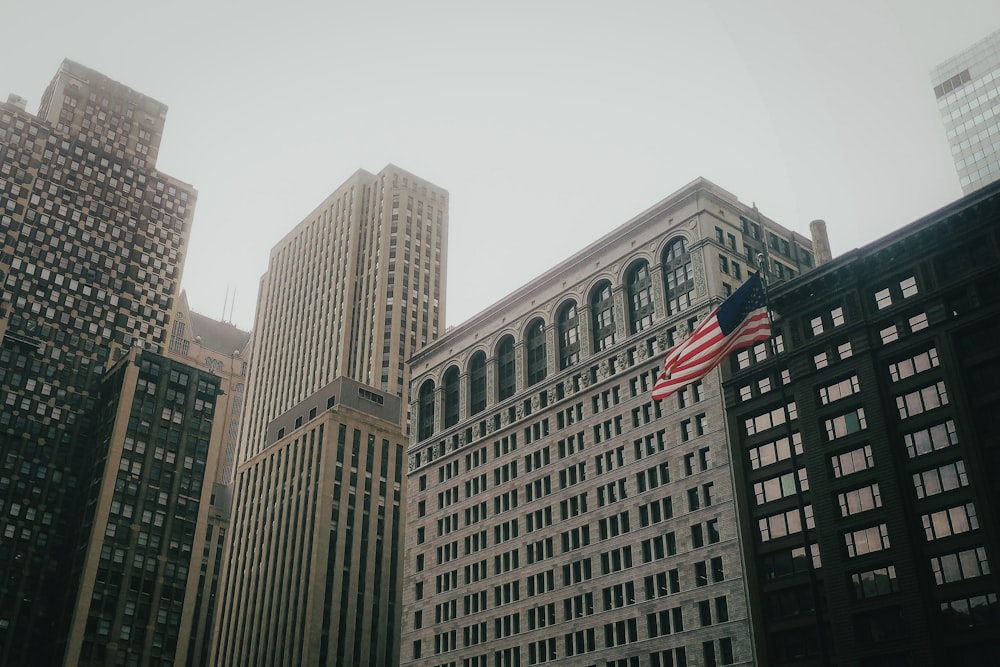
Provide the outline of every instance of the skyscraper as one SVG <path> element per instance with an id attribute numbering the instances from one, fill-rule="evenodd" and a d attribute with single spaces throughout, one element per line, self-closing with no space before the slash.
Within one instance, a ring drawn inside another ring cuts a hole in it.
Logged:
<path id="1" fill-rule="evenodd" d="M 1000 90 L 1000 29 L 936 67 L 931 75 L 935 97 L 943 120 L 963 192 L 967 194 L 993 181 L 1000 179 Z"/>
<path id="2" fill-rule="evenodd" d="M 408 463 L 402 664 L 510 667 L 550 663 L 623 667 L 746 663 L 753 654 L 718 370 L 660 403 L 649 396 L 666 353 L 746 277 L 761 253 L 768 257 L 774 277 L 789 278 L 815 265 L 811 241 L 787 230 L 707 180 L 698 179 L 609 233 L 414 354 Z"/>
<path id="3" fill-rule="evenodd" d="M 242 463 L 262 450 L 268 423 L 341 375 L 405 399 L 409 381 L 404 360 L 444 330 L 448 194 L 444 190 L 391 165 L 374 175 L 359 169 L 272 249 L 268 269 L 260 281 L 251 356 L 256 360 L 249 377 L 248 403 L 237 463 Z"/>
<path id="4" fill-rule="evenodd" d="M 404 453 L 408 372 L 404 360 L 443 331 L 447 240 L 448 194 L 441 189 L 391 165 L 375 175 L 359 170 L 272 249 L 268 271 L 261 280 L 251 353 L 253 359 L 237 457 L 231 537 L 212 652 L 214 665 L 322 664 L 327 665 L 394 665 L 398 660 L 402 561 L 400 557 L 404 513 L 402 467 Z"/>
<path id="5" fill-rule="evenodd" d="M 190 576 L 198 581 L 196 592 L 191 591 L 193 602 L 186 605 L 181 619 L 188 633 L 186 663 L 187 667 L 200 667 L 207 665 L 213 625 L 218 606 L 219 581 L 222 575 L 225 540 L 230 528 L 232 483 L 239 426 L 243 408 L 249 363 L 248 344 L 251 335 L 226 322 L 215 320 L 190 310 L 185 291 L 179 295 L 171 324 L 168 358 L 194 366 L 215 376 L 220 384 L 214 417 L 223 427 L 213 429 L 209 449 L 212 458 L 206 466 L 214 472 L 214 477 L 205 480 L 207 495 L 203 494 L 203 504 L 208 505 L 204 523 L 198 524 L 200 552 L 192 553 L 189 570 Z"/>
<path id="6" fill-rule="evenodd" d="M 90 443 L 103 373 L 134 345 L 153 352 L 164 351 L 169 313 L 178 290 L 196 196 L 193 188 L 155 169 L 167 106 L 67 59 L 46 90 L 37 115 L 29 114 L 19 97 L 0 105 L 0 269 L 3 301 L 0 316 L 0 439 L 3 459 L 0 474 L 0 664 L 57 664 L 79 584 L 69 578 L 83 557 L 76 548 L 87 543 L 87 535 L 79 535 L 98 451 Z"/>
<path id="7" fill-rule="evenodd" d="M 764 344 L 734 359 L 732 378 L 725 384 L 739 512 L 741 517 L 758 662 L 769 665 L 872 667 L 995 664 L 1000 651 L 1000 605 L 998 601 L 1000 433 L 1000 237 L 1000 183 L 992 183 L 948 206 L 770 291 L 777 329 L 777 355 Z"/>

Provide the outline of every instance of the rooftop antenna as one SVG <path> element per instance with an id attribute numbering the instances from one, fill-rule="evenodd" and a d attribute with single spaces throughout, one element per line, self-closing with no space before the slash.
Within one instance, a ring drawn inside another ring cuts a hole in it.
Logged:
<path id="1" fill-rule="evenodd" d="M 226 308 L 228 304 L 229 298 L 229 287 L 227 284 L 226 288 L 222 313 L 220 320 L 225 321 L 226 313 Z"/>
<path id="2" fill-rule="evenodd" d="M 236 289 L 237 288 L 233 287 L 232 296 L 230 303 L 229 319 L 226 322 L 232 324 L 233 320 L 233 312 L 235 307 Z"/>

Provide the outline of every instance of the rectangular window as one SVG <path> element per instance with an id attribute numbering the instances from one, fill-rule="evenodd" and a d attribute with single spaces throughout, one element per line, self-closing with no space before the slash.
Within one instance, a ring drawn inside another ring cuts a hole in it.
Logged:
<path id="1" fill-rule="evenodd" d="M 873 461 L 872 450 L 869 444 L 862 447 L 840 454 L 831 456 L 831 467 L 836 478 L 846 476 L 873 467 Z"/>
<path id="2" fill-rule="evenodd" d="M 932 570 L 936 581 L 939 585 L 986 575 L 991 572 L 984 546 L 967 550 L 935 557 L 930 560 Z"/>
<path id="3" fill-rule="evenodd" d="M 889 548 L 890 545 L 886 523 L 846 533 L 844 533 L 844 540 L 848 556 L 854 557 L 876 552 Z"/>
<path id="4" fill-rule="evenodd" d="M 819 389 L 819 396 L 822 404 L 825 405 L 840 399 L 860 392 L 859 380 L 857 374 L 850 377 Z"/>
<path id="5" fill-rule="evenodd" d="M 975 530 L 979 528 L 975 507 L 973 503 L 961 505 L 924 515 L 921 517 L 927 541 L 932 541 L 937 539 Z"/>
<path id="6" fill-rule="evenodd" d="M 803 529 L 799 508 L 793 508 L 787 511 L 758 519 L 758 525 L 761 541 L 765 542 L 799 532 Z M 812 504 L 802 507 L 808 530 L 815 527 Z"/>
<path id="7" fill-rule="evenodd" d="M 909 458 L 913 458 L 957 444 L 958 440 L 955 426 L 952 420 L 947 421 L 912 433 L 904 434 L 903 438 Z"/>
<path id="8" fill-rule="evenodd" d="M 949 400 L 946 387 L 943 381 L 939 381 L 934 384 L 900 396 L 896 396 L 896 404 L 901 419 L 909 417 L 948 404 Z"/>
<path id="9" fill-rule="evenodd" d="M 863 600 L 882 596 L 899 591 L 899 586 L 894 565 L 888 566 L 862 572 L 855 573 L 850 576 L 852 584 L 852 592 L 854 600 Z"/>
<path id="10" fill-rule="evenodd" d="M 876 508 L 882 506 L 878 482 L 860 488 L 838 494 L 838 501 L 842 518 L 846 517 Z"/>
<path id="11" fill-rule="evenodd" d="M 963 459 L 959 459 L 941 466 L 913 474 L 912 478 L 918 499 L 936 495 L 968 485 L 968 479 Z"/>
<path id="12" fill-rule="evenodd" d="M 859 408 L 839 416 L 824 421 L 827 440 L 833 440 L 863 430 L 867 427 L 865 416 L 864 409 L 859 407 Z"/>
<path id="13" fill-rule="evenodd" d="M 755 470 L 789 458 L 791 457 L 791 446 L 788 438 L 784 437 L 748 450 L 748 455 L 751 463 L 751 467 Z M 801 455 L 803 452 L 801 436 L 800 432 L 794 432 L 791 439 L 796 454 Z"/>
<path id="14" fill-rule="evenodd" d="M 900 361 L 889 365 L 889 370 L 891 381 L 896 382 L 902 380 L 933 368 L 939 366 L 939 361 L 937 349 L 933 347 L 926 351 Z"/>

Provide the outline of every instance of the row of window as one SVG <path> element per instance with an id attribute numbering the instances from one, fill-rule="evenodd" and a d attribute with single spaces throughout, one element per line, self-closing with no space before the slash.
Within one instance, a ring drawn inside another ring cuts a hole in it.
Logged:
<path id="1" fill-rule="evenodd" d="M 689 293 L 694 290 L 691 256 L 684 238 L 676 238 L 667 245 L 661 257 L 664 293 L 667 301 L 667 315 L 676 312 L 690 305 Z M 654 319 L 653 281 L 649 263 L 645 260 L 638 260 L 624 273 L 629 336 L 652 326 Z M 609 349 L 619 342 L 615 319 L 612 283 L 606 279 L 593 287 L 587 301 L 591 327 L 589 333 L 592 351 L 596 353 Z M 580 304 L 570 298 L 555 311 L 558 369 L 565 369 L 581 360 Z M 535 318 L 525 328 L 526 386 L 535 385 L 547 376 L 549 350 L 546 344 L 546 328 L 542 318 Z M 499 340 L 495 352 L 496 372 L 495 389 L 497 402 L 505 400 L 517 391 L 515 352 L 516 342 L 513 335 L 507 334 Z M 470 380 L 467 414 L 472 416 L 485 410 L 487 402 L 486 371 L 488 354 L 480 350 L 471 357 L 467 369 Z M 446 370 L 441 381 L 444 391 L 443 426 L 447 428 L 457 423 L 460 417 L 459 386 L 461 370 L 453 365 Z M 419 391 L 418 435 L 421 440 L 432 435 L 435 427 L 434 403 L 435 381 L 428 380 L 421 384 Z"/>

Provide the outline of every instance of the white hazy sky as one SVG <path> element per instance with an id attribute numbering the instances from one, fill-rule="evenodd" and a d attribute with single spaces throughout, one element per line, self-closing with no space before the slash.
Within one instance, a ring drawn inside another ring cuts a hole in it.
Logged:
<path id="1" fill-rule="evenodd" d="M 192 309 L 251 328 L 257 288 L 272 245 L 359 167 L 375 172 L 391 162 L 449 190 L 451 196 L 447 324 L 458 324 L 695 178 L 703 175 L 788 227 L 807 235 L 810 219 L 826 219 L 835 255 L 864 244 L 962 196 L 929 81 L 930 68 L 1000 27 L 998 0 L 840 0 L 835 2 L 718 0 L 477 2 L 472 0 L 345 2 L 197 0 L 0 0 L 0 95 L 21 94 L 32 112 L 64 57 L 88 66 L 170 106 L 157 168 L 198 188 L 199 196 L 183 281 Z"/>

